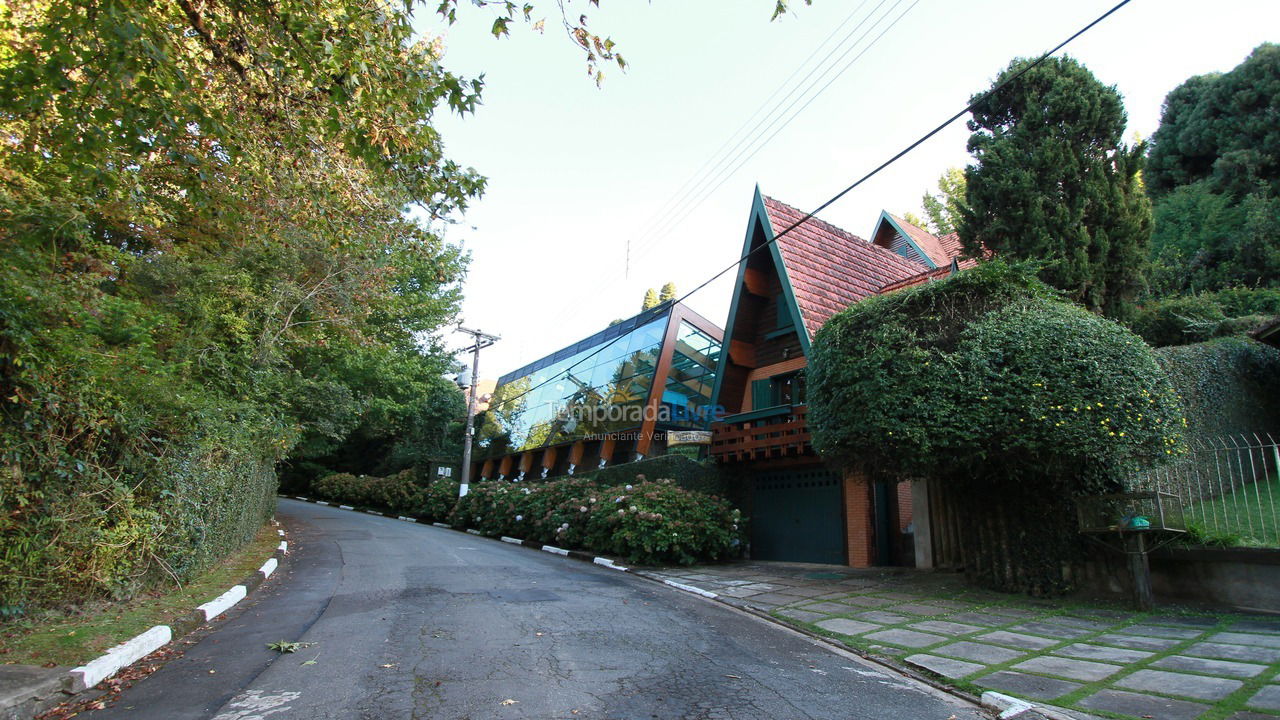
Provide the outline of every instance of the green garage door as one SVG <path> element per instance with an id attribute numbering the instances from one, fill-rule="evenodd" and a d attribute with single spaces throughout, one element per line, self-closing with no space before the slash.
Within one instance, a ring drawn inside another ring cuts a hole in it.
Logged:
<path id="1" fill-rule="evenodd" d="M 751 555 L 754 559 L 839 564 L 845 564 L 840 476 L 824 468 L 758 473 L 754 478 L 753 515 L 751 519 Z"/>

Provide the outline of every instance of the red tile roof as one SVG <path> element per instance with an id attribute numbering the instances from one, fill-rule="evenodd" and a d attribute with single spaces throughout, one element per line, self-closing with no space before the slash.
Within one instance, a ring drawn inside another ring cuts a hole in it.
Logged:
<path id="1" fill-rule="evenodd" d="M 927 267 L 813 217 L 778 240 L 777 244 L 810 338 L 835 313 L 862 299 L 879 293 L 887 285 L 927 272 Z M 765 206 L 775 237 L 807 214 L 772 198 L 764 197 Z"/>
<path id="2" fill-rule="evenodd" d="M 889 214 L 899 227 L 909 235 L 911 240 L 922 250 L 937 267 L 941 268 L 949 265 L 951 259 L 959 255 L 962 250 L 958 234 L 954 233 L 940 237 L 933 234 L 895 215 Z"/>
<path id="3" fill-rule="evenodd" d="M 922 284 L 931 281 L 945 278 L 951 274 L 950 260 L 947 265 L 887 284 L 879 289 L 879 294 L 887 293 Z M 977 261 L 973 259 L 960 260 L 958 264 L 960 270 L 968 269 L 977 265 Z"/>

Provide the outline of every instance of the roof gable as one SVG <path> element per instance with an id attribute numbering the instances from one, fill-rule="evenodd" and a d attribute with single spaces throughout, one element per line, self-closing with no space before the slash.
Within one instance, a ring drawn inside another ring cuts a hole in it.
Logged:
<path id="1" fill-rule="evenodd" d="M 815 217 L 808 220 L 775 242 L 780 257 L 784 278 L 788 281 L 805 330 L 805 344 L 832 315 L 865 298 L 879 293 L 885 285 L 928 271 L 929 267 L 867 241 Z M 768 219 L 771 241 L 808 214 L 768 196 L 761 196 Z"/>

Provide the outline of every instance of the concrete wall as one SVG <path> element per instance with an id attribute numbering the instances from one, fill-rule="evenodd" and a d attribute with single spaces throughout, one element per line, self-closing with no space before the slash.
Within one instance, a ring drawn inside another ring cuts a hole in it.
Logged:
<path id="1" fill-rule="evenodd" d="M 1164 548 L 1149 554 L 1153 588 L 1157 604 L 1182 604 L 1280 614 L 1280 549 L 1230 548 Z M 1116 552 L 1097 556 L 1082 569 L 1081 590 L 1083 594 L 1123 600 L 1131 595 L 1131 584 L 1124 558 Z"/>

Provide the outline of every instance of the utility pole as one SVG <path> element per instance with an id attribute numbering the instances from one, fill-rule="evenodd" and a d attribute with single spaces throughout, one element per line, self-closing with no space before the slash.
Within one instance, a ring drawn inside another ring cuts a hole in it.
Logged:
<path id="1" fill-rule="evenodd" d="M 479 381 L 479 364 L 480 350 L 493 344 L 500 339 L 498 336 L 486 334 L 478 330 L 468 329 L 459 324 L 457 331 L 471 335 L 474 341 L 472 346 L 462 351 L 471 351 L 473 355 L 470 381 L 468 385 L 468 403 L 464 434 L 464 444 L 459 497 L 467 495 L 469 490 L 469 483 L 473 436 L 474 432 L 473 421 L 476 410 L 477 397 L 476 388 Z"/>

